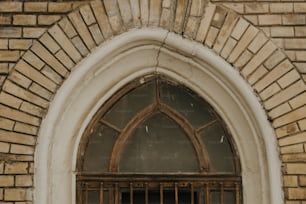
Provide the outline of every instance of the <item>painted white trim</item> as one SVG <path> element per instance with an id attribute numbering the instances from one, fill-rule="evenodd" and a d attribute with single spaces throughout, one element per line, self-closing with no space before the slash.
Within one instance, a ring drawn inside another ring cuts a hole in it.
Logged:
<path id="1" fill-rule="evenodd" d="M 76 66 L 71 74 L 58 91 L 50 106 L 48 113 L 41 126 L 35 156 L 35 179 L 34 204 L 75 204 L 75 170 L 78 145 L 85 128 L 99 107 L 120 88 L 135 78 L 154 72 L 162 73 L 183 83 L 201 95 L 212 104 L 228 125 L 232 133 L 241 158 L 243 182 L 244 204 L 268 204 L 275 203 L 280 204 L 284 203 L 281 178 L 281 165 L 277 148 L 276 136 L 267 119 L 264 111 L 250 87 L 230 65 L 210 50 L 195 42 L 185 39 L 180 36 L 161 29 L 148 29 L 133 30 L 122 34 L 103 44 Z"/>

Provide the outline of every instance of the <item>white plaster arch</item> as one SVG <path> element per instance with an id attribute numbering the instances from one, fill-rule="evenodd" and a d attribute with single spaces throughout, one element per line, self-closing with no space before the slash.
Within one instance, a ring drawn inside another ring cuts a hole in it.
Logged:
<path id="1" fill-rule="evenodd" d="M 235 141 L 241 161 L 243 182 L 243 194 L 244 204 L 280 204 L 284 203 L 283 197 L 281 175 L 281 165 L 278 152 L 276 138 L 263 109 L 258 101 L 251 88 L 231 66 L 209 49 L 198 43 L 185 39 L 180 36 L 161 29 L 147 29 L 131 30 L 116 37 L 97 48 L 79 64 L 75 68 L 56 94 L 41 127 L 35 154 L 35 175 L 34 204 L 75 204 L 75 177 L 76 159 L 79 141 L 87 125 L 100 106 L 120 88 L 135 78 L 156 72 L 164 74 L 181 82 L 201 95 L 214 106 L 229 127 Z"/>

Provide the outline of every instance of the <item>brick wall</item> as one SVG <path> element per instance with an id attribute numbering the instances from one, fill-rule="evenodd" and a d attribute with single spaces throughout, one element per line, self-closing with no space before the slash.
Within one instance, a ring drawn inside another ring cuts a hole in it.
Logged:
<path id="1" fill-rule="evenodd" d="M 47 114 L 49 105 L 55 93 L 77 64 L 96 47 L 112 37 L 133 28 L 148 27 L 160 27 L 198 42 L 211 49 L 232 65 L 253 88 L 265 110 L 278 139 L 283 167 L 284 188 L 286 204 L 306 204 L 306 108 L 305 104 L 306 98 L 305 86 L 306 76 L 306 3 L 299 1 L 261 1 L 256 3 L 248 1 L 213 1 L 209 3 L 199 0 L 188 1 L 162 0 L 149 1 L 125 0 L 104 0 L 102 4 L 99 0 L 91 1 L 58 2 L 0 1 L 0 159 L 0 203 L 32 203 L 34 164 L 34 150 L 42 118 Z"/>

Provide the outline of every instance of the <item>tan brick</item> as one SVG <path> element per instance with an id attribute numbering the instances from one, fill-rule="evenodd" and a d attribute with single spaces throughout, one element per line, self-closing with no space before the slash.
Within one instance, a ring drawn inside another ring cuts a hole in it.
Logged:
<path id="1" fill-rule="evenodd" d="M 57 89 L 57 85 L 55 83 L 45 76 L 41 74 L 42 73 L 36 70 L 36 69 L 32 67 L 22 60 L 20 60 L 17 64 L 15 68 L 17 70 L 23 74 L 44 87 L 53 92 Z"/>
<path id="2" fill-rule="evenodd" d="M 0 99 L 1 103 L 17 109 L 19 108 L 22 102 L 22 100 L 17 98 L 16 97 L 11 95 L 4 92 L 1 92 L 0 95 Z"/>
<path id="3" fill-rule="evenodd" d="M 50 52 L 54 54 L 59 50 L 60 50 L 60 47 L 56 42 L 48 33 L 44 33 L 42 37 L 39 40 Z"/>
<path id="4" fill-rule="evenodd" d="M 270 12 L 273 13 L 288 13 L 293 12 L 293 3 L 287 3 L 281 2 L 283 3 L 270 3 Z"/>
<path id="5" fill-rule="evenodd" d="M 46 30 L 46 28 L 34 27 L 24 27 L 23 30 L 23 37 L 28 38 L 39 38 Z"/>
<path id="6" fill-rule="evenodd" d="M 300 63 L 294 63 L 294 64 L 299 72 L 303 74 L 302 76 L 303 78 L 305 82 L 306 80 L 306 73 L 305 75 L 306 71 L 306 63 L 302 63 L 304 62 Z"/>
<path id="7" fill-rule="evenodd" d="M 231 36 L 237 40 L 241 39 L 240 38 L 243 34 L 250 24 L 245 20 L 242 18 L 240 18 L 236 25 L 231 34 Z"/>
<path id="8" fill-rule="evenodd" d="M 47 2 L 24 2 L 24 11 L 27 12 L 46 12 L 47 10 Z"/>
<path id="9" fill-rule="evenodd" d="M 227 58 L 231 52 L 233 48 L 234 48 L 237 43 L 237 41 L 232 38 L 229 38 L 221 52 L 221 55 L 223 58 Z"/>
<path id="10" fill-rule="evenodd" d="M 82 56 L 86 56 L 89 52 L 89 51 L 81 39 L 77 36 L 73 38 L 72 41 L 72 42 L 74 45 L 78 50 L 81 54 Z"/>
<path id="11" fill-rule="evenodd" d="M 222 5 L 223 5 L 227 8 L 229 8 L 233 10 L 234 11 L 235 11 L 240 14 L 244 13 L 244 5 L 239 3 L 234 3 L 230 2 L 226 3 L 228 2 L 223 2 Z"/>
<path id="12" fill-rule="evenodd" d="M 197 16 L 197 17 L 201 16 L 201 15 L 203 12 L 204 5 L 204 1 L 199 0 L 196 0 L 192 1 L 192 2 L 190 14 L 192 16 Z"/>
<path id="13" fill-rule="evenodd" d="M 111 36 L 112 34 L 112 30 L 108 20 L 108 18 L 106 14 L 101 1 L 92 1 L 91 4 L 93 11 L 96 17 L 98 23 L 101 29 L 102 33 L 105 39 Z"/>
<path id="14" fill-rule="evenodd" d="M 38 24 L 41 25 L 51 25 L 55 23 L 61 19 L 61 16 L 59 15 L 39 15 L 38 18 Z"/>
<path id="15" fill-rule="evenodd" d="M 304 152 L 303 144 L 294 144 L 296 145 L 291 145 L 282 147 L 280 148 L 281 154 L 285 154 L 296 153 L 300 153 Z"/>
<path id="16" fill-rule="evenodd" d="M 44 108 L 48 107 L 49 102 L 40 97 L 36 95 L 35 95 L 28 91 L 22 88 L 17 86 L 9 81 L 8 81 L 4 84 L 3 89 L 4 90 L 9 93 L 30 102 L 35 104 L 39 106 Z M 33 119 L 32 123 L 28 122 L 29 124 L 36 123 L 32 125 L 38 125 L 37 121 L 38 120 L 33 118 Z M 24 122 L 26 121 L 22 121 L 20 122 Z M 29 121 L 31 121 L 30 119 Z"/>
<path id="17" fill-rule="evenodd" d="M 11 163 L 6 163 L 5 165 L 5 169 L 4 173 L 7 174 L 27 174 L 28 172 L 28 163 L 26 162 L 9 162 Z"/>
<path id="18" fill-rule="evenodd" d="M 306 119 L 304 119 L 299 121 L 298 122 L 299 126 L 302 131 L 305 131 L 306 129 Z"/>
<path id="19" fill-rule="evenodd" d="M 305 16 L 303 15 L 297 15 L 291 14 L 289 15 L 283 15 L 282 18 L 283 25 L 304 25 L 305 23 Z"/>
<path id="20" fill-rule="evenodd" d="M 10 15 L 1 15 L 0 18 L 0 25 L 10 25 L 12 22 L 12 16 Z"/>
<path id="21" fill-rule="evenodd" d="M 250 61 L 245 67 L 242 71 L 241 73 L 245 76 L 247 76 L 253 72 L 256 68 L 268 58 L 277 48 L 271 41 L 268 41 L 258 52 Z"/>
<path id="22" fill-rule="evenodd" d="M 294 28 L 295 30 L 295 35 L 298 37 L 306 37 L 306 26 L 298 26 Z"/>
<path id="23" fill-rule="evenodd" d="M 165 29 L 169 28 L 170 26 L 171 20 L 173 17 L 173 15 L 171 15 L 171 10 L 167 8 L 163 8 L 162 11 L 160 22 L 160 27 L 164 28 Z M 137 27 L 140 27 L 140 25 L 137 25 Z M 137 0 L 132 0 L 135 1 Z"/>
<path id="24" fill-rule="evenodd" d="M 304 142 L 306 142 L 306 133 L 304 132 L 305 133 L 300 133 L 295 135 L 284 137 L 280 139 L 279 140 L 279 145 L 282 146 L 290 145 L 294 144 L 298 144 Z"/>
<path id="25" fill-rule="evenodd" d="M 132 13 L 134 25 L 137 27 L 140 27 L 141 25 L 141 23 L 140 18 L 141 20 L 140 11 L 140 2 L 137 0 L 130 0 L 131 11 Z M 169 3 L 169 7 L 163 5 L 163 7 L 165 7 L 169 8 L 170 6 L 170 1 L 168 1 Z M 167 3 L 167 1 L 163 1 L 163 4 Z M 161 18 L 161 23 L 162 21 L 162 16 Z M 166 10 L 168 9 L 163 9 Z"/>
<path id="26" fill-rule="evenodd" d="M 29 199 L 27 195 L 28 193 L 27 194 L 27 189 L 21 188 L 13 188 L 11 189 L 5 189 L 4 194 L 4 200 L 7 201 L 22 201 L 27 200 Z"/>
<path id="27" fill-rule="evenodd" d="M 286 125 L 276 129 L 276 134 L 278 138 L 279 138 L 293 134 L 297 133 L 299 132 L 299 128 L 297 124 L 296 123 L 293 123 Z"/>
<path id="28" fill-rule="evenodd" d="M 42 109 L 42 108 L 27 102 L 23 102 L 20 108 L 20 110 L 30 114 L 38 117 L 42 117 L 44 114 L 44 109 Z M 43 98 L 50 99 L 50 97 L 48 98 L 45 97 Z"/>
<path id="29" fill-rule="evenodd" d="M 193 39 L 195 34 L 194 34 L 197 29 L 198 17 L 189 16 L 187 23 L 185 27 L 184 36 L 190 39 Z"/>
<path id="30" fill-rule="evenodd" d="M 91 25 L 95 23 L 96 21 L 92 11 L 89 5 L 85 5 L 80 8 L 80 12 L 84 20 L 87 25 Z"/>
<path id="31" fill-rule="evenodd" d="M 60 23 L 58 23 L 65 33 L 69 38 L 72 38 L 77 35 L 77 33 L 70 21 L 69 21 L 67 17 L 62 18 L 64 19 L 60 19 L 62 20 L 58 22 Z"/>
<path id="32" fill-rule="evenodd" d="M 229 12 L 221 29 L 214 45 L 213 49 L 218 53 L 220 53 L 220 52 L 224 46 L 226 42 L 226 41 L 229 37 L 238 19 L 236 15 L 236 14 Z"/>
<path id="33" fill-rule="evenodd" d="M 31 48 L 32 51 L 43 60 L 48 64 L 58 73 L 62 76 L 67 76 L 68 72 L 66 68 L 51 54 L 48 50 L 43 47 L 40 43 L 36 42 L 36 44 L 35 42 Z"/>
<path id="34" fill-rule="evenodd" d="M 39 70 L 43 69 L 42 68 L 45 64 L 44 62 L 37 57 L 34 53 L 29 50 L 23 55 L 23 59 L 33 66 L 34 67 Z"/>
<path id="35" fill-rule="evenodd" d="M 16 38 L 21 37 L 21 28 L 17 27 L 0 27 L 0 37 L 5 38 L 14 38 L 14 37 Z"/>
<path id="36" fill-rule="evenodd" d="M 200 42 L 204 42 L 205 39 L 207 34 L 212 20 L 216 9 L 216 6 L 214 4 L 210 4 L 205 8 L 205 12 L 203 18 L 201 20 L 198 31 L 196 36 L 196 40 Z M 176 19 L 178 18 L 177 16 Z"/>
<path id="37" fill-rule="evenodd" d="M 51 68 L 48 66 L 44 66 L 44 67 L 41 72 L 57 84 L 59 85 L 63 82 L 63 78 Z"/>
<path id="38" fill-rule="evenodd" d="M 301 3 L 295 2 L 294 5 L 294 12 L 299 13 L 305 13 L 306 11 L 306 3 L 302 3 L 301 1 Z"/>
<path id="39" fill-rule="evenodd" d="M 1 61 L 6 62 L 4 61 L 11 62 L 15 62 L 19 59 L 20 55 L 19 51 L 10 51 L 4 50 L 6 51 L 0 50 L 0 63 Z"/>
<path id="40" fill-rule="evenodd" d="M 72 6 L 71 2 L 49 2 L 48 7 L 48 11 L 50 12 L 63 13 L 70 12 L 68 11 L 72 10 Z"/>
<path id="41" fill-rule="evenodd" d="M 281 15 L 271 15 L 268 14 L 264 15 L 259 15 L 258 17 L 259 23 L 259 25 L 280 25 L 282 24 L 282 20 Z"/>
<path id="42" fill-rule="evenodd" d="M 306 176 L 305 175 L 303 176 L 299 176 L 299 184 L 304 187 L 305 185 L 306 187 Z"/>
<path id="43" fill-rule="evenodd" d="M 15 2 L 3 1 L 1 2 L 0 3 L 0 12 L 20 12 L 22 11 L 22 7 L 23 3 L 21 2 Z"/>
<path id="44" fill-rule="evenodd" d="M 213 26 L 219 29 L 221 28 L 224 22 L 225 18 L 227 14 L 227 10 L 222 7 L 218 7 L 220 6 L 216 7 L 215 13 L 211 23 L 211 26 Z"/>
<path id="45" fill-rule="evenodd" d="M 256 15 L 244 15 L 245 20 L 246 20 L 252 24 L 253 25 L 258 25 L 258 16 Z"/>
<path id="46" fill-rule="evenodd" d="M 284 39 L 285 47 L 287 49 L 306 49 L 306 43 L 305 45 L 306 38 L 292 38 L 288 39 Z"/>
<path id="47" fill-rule="evenodd" d="M 206 38 L 205 41 L 205 45 L 206 45 L 210 48 L 212 47 L 218 34 L 219 30 L 219 29 L 212 27 L 210 27 Z"/>
<path id="48" fill-rule="evenodd" d="M 93 40 L 87 27 L 82 19 L 82 18 L 79 12 L 74 12 L 69 14 L 69 17 L 79 34 L 81 36 L 89 50 L 93 49 L 96 46 L 94 40 Z"/>
<path id="49" fill-rule="evenodd" d="M 120 15 L 120 13 L 117 7 L 116 2 L 115 2 L 111 0 L 104 0 L 104 4 L 106 8 L 106 12 L 108 15 L 109 22 L 114 33 L 119 33 L 123 27 L 122 26 L 122 19 Z M 108 4 L 113 4 L 110 6 L 106 4 Z"/>
<path id="50" fill-rule="evenodd" d="M 36 15 L 23 15 L 19 14 L 21 15 L 14 15 L 13 18 L 13 24 L 16 25 L 36 25 L 37 18 Z"/>
<path id="51" fill-rule="evenodd" d="M 1 142 L 0 143 L 0 152 L 3 153 L 8 153 L 10 148 L 10 144 L 9 143 Z M 1 176 L 0 178 L 0 187 L 1 185 Z M 0 118 L 0 122 L 1 124 L 1 120 Z"/>
<path id="52" fill-rule="evenodd" d="M 12 176 L 0 176 L 0 187 L 10 187 L 14 186 L 14 177 Z"/>
<path id="53" fill-rule="evenodd" d="M 296 200 L 299 199 L 306 199 L 306 188 L 288 188 L 288 199 Z"/>
<path id="54" fill-rule="evenodd" d="M 33 184 L 33 177 L 30 175 L 17 175 L 16 178 L 16 186 L 19 187 L 31 187 Z"/>
<path id="55" fill-rule="evenodd" d="M 259 94 L 262 100 L 266 100 L 274 95 L 279 92 L 280 92 L 281 89 L 277 83 L 274 83 L 272 84 L 265 89 Z"/>
<path id="56" fill-rule="evenodd" d="M 244 34 L 238 42 L 236 46 L 229 56 L 228 61 L 231 63 L 235 61 L 239 56 L 247 47 L 255 37 L 258 32 L 258 29 L 253 26 L 249 26 L 245 33 Z"/>
<path id="57" fill-rule="evenodd" d="M 63 50 L 61 50 L 55 54 L 56 58 L 68 69 L 69 69 L 69 70 L 73 68 L 75 64 L 74 63 L 69 57 Z"/>
<path id="58" fill-rule="evenodd" d="M 4 189 L 0 189 L 0 200 L 3 200 L 3 195 Z M 6 202 L 5 204 L 7 204 Z M 1 164 L 0 163 L 0 165 L 1 165 Z"/>
<path id="59" fill-rule="evenodd" d="M 8 39 L 0 39 L 0 49 L 8 49 Z"/>
<path id="60" fill-rule="evenodd" d="M 60 27 L 56 25 L 49 29 L 49 32 L 52 36 L 66 52 L 74 61 L 75 62 L 81 61 L 82 57 L 80 54 L 69 39 L 68 39 L 64 33 L 60 28 Z"/>
<path id="61" fill-rule="evenodd" d="M 7 119 L 3 118 L 0 117 L 0 128 L 6 130 L 12 130 L 14 125 L 14 121 L 12 120 Z"/>
<path id="62" fill-rule="evenodd" d="M 266 68 L 271 69 L 273 68 L 278 64 L 285 59 L 286 56 L 285 55 L 282 51 L 278 50 L 276 51 L 268 58 L 264 64 Z"/>
<path id="63" fill-rule="evenodd" d="M 283 162 L 288 163 L 295 163 L 304 162 L 306 159 L 306 153 L 295 153 L 293 154 L 285 154 L 281 156 L 283 157 L 281 157 Z"/>
<path id="64" fill-rule="evenodd" d="M 9 42 L 9 48 L 12 49 L 26 50 L 31 46 L 32 42 L 32 40 L 26 39 L 10 39 Z"/>
<path id="65" fill-rule="evenodd" d="M 34 147 L 30 146 L 20 145 L 12 144 L 11 147 L 10 153 L 16 154 L 29 155 L 33 155 L 34 153 Z"/>
<path id="66" fill-rule="evenodd" d="M 42 98 L 49 100 L 50 100 L 53 95 L 52 92 L 49 91 L 43 87 L 36 83 L 32 83 L 29 89 L 29 90 L 37 95 L 38 95 Z M 41 106 L 40 104 L 39 106 Z"/>
<path id="67" fill-rule="evenodd" d="M 269 11 L 269 4 L 265 3 L 261 3 L 258 2 L 254 3 L 246 3 L 245 6 L 245 13 L 253 13 L 257 14 L 264 13 L 268 13 Z"/>
<path id="68" fill-rule="evenodd" d="M 267 42 L 267 38 L 263 32 L 259 32 L 257 36 L 255 38 L 250 44 L 248 48 L 249 50 L 255 54 L 260 48 L 262 48 L 263 45 Z"/>
<path id="69" fill-rule="evenodd" d="M 284 176 L 283 178 L 284 182 L 283 180 L 284 183 L 284 187 L 297 187 L 298 185 L 298 177 L 296 176 Z"/>
<path id="70" fill-rule="evenodd" d="M 299 73 L 294 69 L 279 79 L 278 82 L 282 88 L 286 88 L 286 87 L 299 79 L 300 77 Z"/>
<path id="71" fill-rule="evenodd" d="M 18 122 L 17 121 L 14 127 L 14 131 L 18 132 L 32 135 L 36 135 L 38 131 L 38 128 L 35 126 L 30 125 Z"/>
<path id="72" fill-rule="evenodd" d="M 246 65 L 244 64 L 248 64 L 247 63 L 253 56 L 253 54 L 247 50 L 245 50 L 236 61 L 234 64 L 235 67 L 239 70 L 241 70 L 242 67 Z"/>
<path id="73" fill-rule="evenodd" d="M 150 8 L 149 6 L 150 11 L 149 20 L 149 24 L 155 26 L 159 25 L 160 18 L 162 5 L 162 0 L 157 0 L 153 1 L 150 1 Z M 127 0 L 119 0 L 119 2 L 125 2 L 124 4 L 119 4 L 119 8 L 120 8 L 121 12 L 122 18 L 125 24 L 127 24 L 131 18 L 131 22 L 132 20 L 131 11 L 129 5 L 129 1 Z M 123 9 L 121 8 L 120 5 L 122 5 L 122 7 L 126 9 Z"/>
<path id="74" fill-rule="evenodd" d="M 133 22 L 133 18 L 129 0 L 118 0 L 118 4 L 120 12 L 122 19 L 123 22 L 126 27 L 130 27 L 131 26 Z M 161 10 L 161 1 L 159 0 L 155 0 L 157 1 L 151 1 L 150 9 L 150 18 L 149 20 L 151 25 L 156 25 L 156 27 L 159 23 L 159 21 Z"/>
<path id="75" fill-rule="evenodd" d="M 253 85 L 255 83 L 259 80 L 265 75 L 266 75 L 268 71 L 267 70 L 264 66 L 261 66 L 255 70 L 251 76 L 250 74 L 250 77 L 248 79 L 249 83 Z"/>
<path id="76" fill-rule="evenodd" d="M 98 45 L 104 40 L 101 32 L 99 28 L 98 24 L 93 24 L 95 25 L 91 25 L 89 28 L 89 30 L 96 44 Z"/>
<path id="77" fill-rule="evenodd" d="M 7 63 L 0 63 L 0 73 L 3 74 L 7 74 L 9 71 L 9 64 Z"/>
<path id="78" fill-rule="evenodd" d="M 280 116 L 291 111 L 292 110 L 288 103 L 285 103 L 271 110 L 268 114 L 270 117 L 270 118 L 275 119 L 275 118 Z"/>
<path id="79" fill-rule="evenodd" d="M 261 91 L 272 83 L 276 80 L 278 79 L 286 73 L 293 69 L 293 66 L 290 61 L 286 59 L 269 72 L 268 74 L 255 84 L 254 88 L 259 92 Z"/>
<path id="80" fill-rule="evenodd" d="M 149 18 L 149 0 L 142 0 L 144 1 L 140 1 L 140 3 L 141 19 L 142 25 L 146 26 L 148 24 Z"/>
<path id="81" fill-rule="evenodd" d="M 279 26 L 275 26 L 270 28 L 271 30 L 271 36 L 274 37 L 294 37 L 294 27 L 285 27 Z"/>
<path id="82" fill-rule="evenodd" d="M 276 119 L 273 123 L 274 127 L 278 127 L 286 124 L 294 122 L 301 119 L 305 117 L 306 113 L 306 106 L 304 106 L 291 112 L 281 117 Z"/>
<path id="83" fill-rule="evenodd" d="M 292 98 L 296 95 L 304 91 L 305 90 L 305 86 L 304 82 L 300 80 L 287 88 L 281 92 L 275 95 L 264 103 L 266 108 L 269 110 L 278 105 Z"/>
<path id="84" fill-rule="evenodd" d="M 184 0 L 179 0 L 181 1 L 177 1 L 176 9 L 175 13 L 176 12 L 173 29 L 174 29 L 175 32 L 180 33 L 181 33 L 183 29 L 183 25 L 185 20 L 186 14 L 186 7 L 188 2 Z M 215 11 L 216 7 L 215 5 L 208 4 L 206 8 L 206 10 L 204 14 L 204 18 L 201 19 L 205 21 L 201 21 L 199 31 L 201 30 L 201 34 L 202 32 L 205 36 L 200 37 L 203 43 L 206 35 L 205 32 L 207 33 L 208 32 L 208 28 L 212 19 L 214 11 Z M 206 16 L 208 18 L 205 20 Z M 150 8 L 150 4 L 149 7 L 147 8 Z M 150 10 L 148 13 L 149 14 Z M 212 12 L 213 10 L 213 14 Z"/>

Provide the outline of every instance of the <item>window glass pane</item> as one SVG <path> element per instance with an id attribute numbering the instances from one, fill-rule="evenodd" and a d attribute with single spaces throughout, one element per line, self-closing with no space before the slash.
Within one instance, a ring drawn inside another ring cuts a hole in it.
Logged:
<path id="1" fill-rule="evenodd" d="M 196 172 L 200 171 L 195 151 L 188 137 L 182 129 L 175 122 L 165 115 L 159 112 L 157 112 L 138 126 L 133 134 L 128 139 L 121 157 L 119 166 L 119 170 L 123 172 Z"/>
<path id="2" fill-rule="evenodd" d="M 180 86 L 175 86 L 165 82 L 160 85 L 160 94 L 161 102 L 166 104 L 174 109 L 185 117 L 190 123 L 196 127 L 199 127 L 215 119 L 213 112 L 212 114 L 212 109 L 208 103 L 207 103 L 195 93 L 188 90 Z"/>
<path id="3" fill-rule="evenodd" d="M 153 81 L 145 84 L 131 91 L 127 94 L 125 95 L 121 98 L 119 100 L 111 109 L 105 116 L 105 120 L 106 120 L 111 123 L 122 129 L 123 129 L 133 116 L 134 116 L 140 111 L 146 107 L 154 102 L 156 89 L 155 86 L 155 81 Z"/>
<path id="4" fill-rule="evenodd" d="M 210 194 L 210 203 L 213 204 L 221 204 L 221 193 L 216 191 L 212 191 Z"/>
<path id="5" fill-rule="evenodd" d="M 235 192 L 233 191 L 225 191 L 224 194 L 224 203 L 227 204 L 235 204 Z"/>
<path id="6" fill-rule="evenodd" d="M 91 136 L 88 143 L 85 153 L 84 160 L 83 171 L 98 172 L 106 172 L 108 169 L 110 157 L 114 143 L 118 136 L 118 133 L 116 132 L 112 129 L 104 125 L 99 125 L 99 126 L 96 130 Z"/>
<path id="7" fill-rule="evenodd" d="M 99 191 L 88 191 L 88 204 L 97 204 L 101 203 L 99 201 Z"/>
<path id="8" fill-rule="evenodd" d="M 202 131 L 201 130 L 200 136 L 207 149 L 210 162 L 210 171 L 213 172 L 232 172 L 232 174 L 235 170 L 234 165 L 234 158 L 233 154 L 231 150 L 230 144 L 228 140 L 227 135 L 224 131 L 223 126 L 219 123 L 215 123 L 215 124 L 208 127 Z"/>

